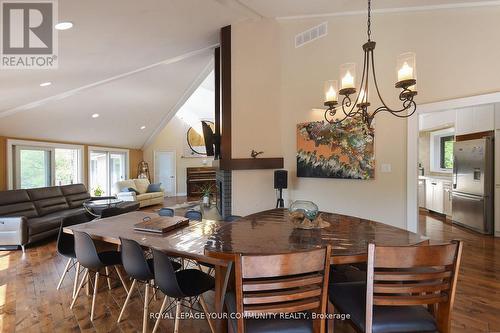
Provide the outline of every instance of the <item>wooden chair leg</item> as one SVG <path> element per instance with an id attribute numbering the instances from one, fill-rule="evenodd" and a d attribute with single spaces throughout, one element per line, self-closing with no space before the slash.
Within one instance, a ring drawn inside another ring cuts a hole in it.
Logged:
<path id="1" fill-rule="evenodd" d="M 121 311 L 118 318 L 117 323 L 119 323 L 120 322 L 126 307 L 127 306 L 130 299 L 132 295 L 134 289 L 136 285 L 137 280 L 135 279 L 134 279 L 131 286 L 124 304 L 122 307 Z"/>
<path id="2" fill-rule="evenodd" d="M 85 272 L 82 278 L 77 291 L 70 306 L 70 309 L 72 309 L 75 303 L 82 288 L 84 283 L 87 281 L 88 281 L 89 270 L 87 269 L 85 269 Z"/>
<path id="3" fill-rule="evenodd" d="M 162 314 L 165 309 L 168 299 L 168 297 L 166 296 L 164 296 L 164 299 L 161 306 L 159 311 L 159 315 L 155 323 L 152 333 L 156 333 L 157 330 L 159 326 L 159 324 L 162 318 Z"/>
<path id="4" fill-rule="evenodd" d="M 73 284 L 73 288 L 72 297 L 74 298 L 76 294 L 77 289 L 78 281 L 80 270 L 80 264 L 81 263 L 77 262 L 76 266 L 74 282 Z"/>
<path id="5" fill-rule="evenodd" d="M 94 292 L 93 294 L 91 310 L 90 320 L 93 321 L 94 316 L 95 302 L 96 297 L 98 288 L 99 271 L 98 273 L 98 270 L 95 274 Z"/>
<path id="6" fill-rule="evenodd" d="M 178 333 L 179 325 L 179 320 L 181 307 L 181 303 L 180 300 L 177 300 L 176 303 L 176 311 L 174 325 L 174 333 Z"/>
<path id="7" fill-rule="evenodd" d="M 328 333 L 334 333 L 334 319 L 332 318 L 333 319 L 328 319 L 326 320 L 327 328 Z M 327 314 L 334 315 L 335 311 L 333 304 L 330 302 L 328 302 Z"/>
<path id="8" fill-rule="evenodd" d="M 149 306 L 149 294 L 150 288 L 149 283 L 145 283 L 144 303 L 143 314 L 143 327 L 142 332 L 145 333 L 147 332 L 148 322 Z"/>
<path id="9" fill-rule="evenodd" d="M 128 289 L 125 281 L 120 271 L 118 266 L 114 266 L 118 276 L 124 288 L 127 293 L 129 292 L 129 289 Z"/>
<path id="10" fill-rule="evenodd" d="M 87 274 L 86 280 L 87 278 L 85 289 L 86 287 L 86 295 L 89 296 L 91 295 L 90 282 L 90 274 Z"/>
<path id="11" fill-rule="evenodd" d="M 207 321 L 210 327 L 212 333 L 216 333 L 215 326 L 212 320 L 209 315 L 208 307 L 202 295 L 199 296 L 199 301 L 201 305 L 206 316 Z"/>
<path id="12" fill-rule="evenodd" d="M 107 282 L 109 291 L 110 290 L 112 289 L 111 283 L 110 272 L 108 267 L 105 267 L 105 272 L 107 276 Z"/>
<path id="13" fill-rule="evenodd" d="M 66 265 L 63 273 L 60 279 L 56 289 L 59 290 L 62 283 L 69 269 L 70 264 L 71 264 L 73 259 L 71 258 L 69 258 Z"/>

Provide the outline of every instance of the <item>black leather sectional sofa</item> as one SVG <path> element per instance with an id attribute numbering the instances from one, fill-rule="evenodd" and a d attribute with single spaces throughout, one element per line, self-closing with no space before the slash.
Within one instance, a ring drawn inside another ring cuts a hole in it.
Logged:
<path id="1" fill-rule="evenodd" d="M 0 192 L 0 246 L 11 245 L 21 245 L 24 250 L 24 246 L 34 242 L 51 236 L 57 233 L 61 222 L 63 218 L 84 211 L 83 203 L 91 198 L 84 184 L 74 184 L 72 185 L 50 187 L 22 190 L 13 190 Z"/>

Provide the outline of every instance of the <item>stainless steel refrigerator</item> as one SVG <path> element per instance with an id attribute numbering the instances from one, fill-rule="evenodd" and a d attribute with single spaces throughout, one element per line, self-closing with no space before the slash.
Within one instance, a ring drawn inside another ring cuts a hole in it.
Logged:
<path id="1" fill-rule="evenodd" d="M 494 222 L 493 206 L 494 180 L 494 160 L 493 156 L 494 152 L 493 137 L 486 137 L 486 138 L 464 141 L 454 142 L 454 149 L 453 181 L 452 200 L 452 222 L 484 234 L 492 234 Z"/>

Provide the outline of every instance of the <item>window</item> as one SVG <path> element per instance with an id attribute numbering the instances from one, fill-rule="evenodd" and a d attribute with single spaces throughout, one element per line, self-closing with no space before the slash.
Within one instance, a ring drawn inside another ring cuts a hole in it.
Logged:
<path id="1" fill-rule="evenodd" d="M 443 169 L 452 169 L 453 167 L 453 150 L 454 138 L 453 134 L 448 136 L 444 136 L 440 137 L 440 167 Z"/>
<path id="2" fill-rule="evenodd" d="M 42 142 L 15 140 L 8 140 L 8 175 L 10 189 L 23 189 L 79 183 L 83 181 L 82 176 L 83 164 L 82 159 L 84 147 Z"/>
<path id="3" fill-rule="evenodd" d="M 451 173 L 453 168 L 453 146 L 455 138 L 454 135 L 454 128 L 448 128 L 446 129 L 438 130 L 430 133 L 430 171 L 432 172 Z"/>
<path id="4" fill-rule="evenodd" d="M 112 195 L 116 194 L 115 185 L 118 181 L 125 180 L 128 176 L 128 171 L 129 155 L 128 150 L 123 150 L 108 148 L 91 148 L 89 150 L 89 188 L 92 195 Z"/>

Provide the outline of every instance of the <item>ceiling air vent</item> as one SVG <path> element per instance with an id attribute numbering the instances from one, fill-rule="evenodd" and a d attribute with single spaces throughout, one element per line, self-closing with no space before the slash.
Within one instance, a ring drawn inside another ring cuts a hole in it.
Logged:
<path id="1" fill-rule="evenodd" d="M 322 37 L 326 36 L 328 32 L 328 29 L 327 22 L 323 22 L 323 23 L 296 35 L 295 38 L 295 47 L 297 48 L 302 46 L 313 41 Z"/>

